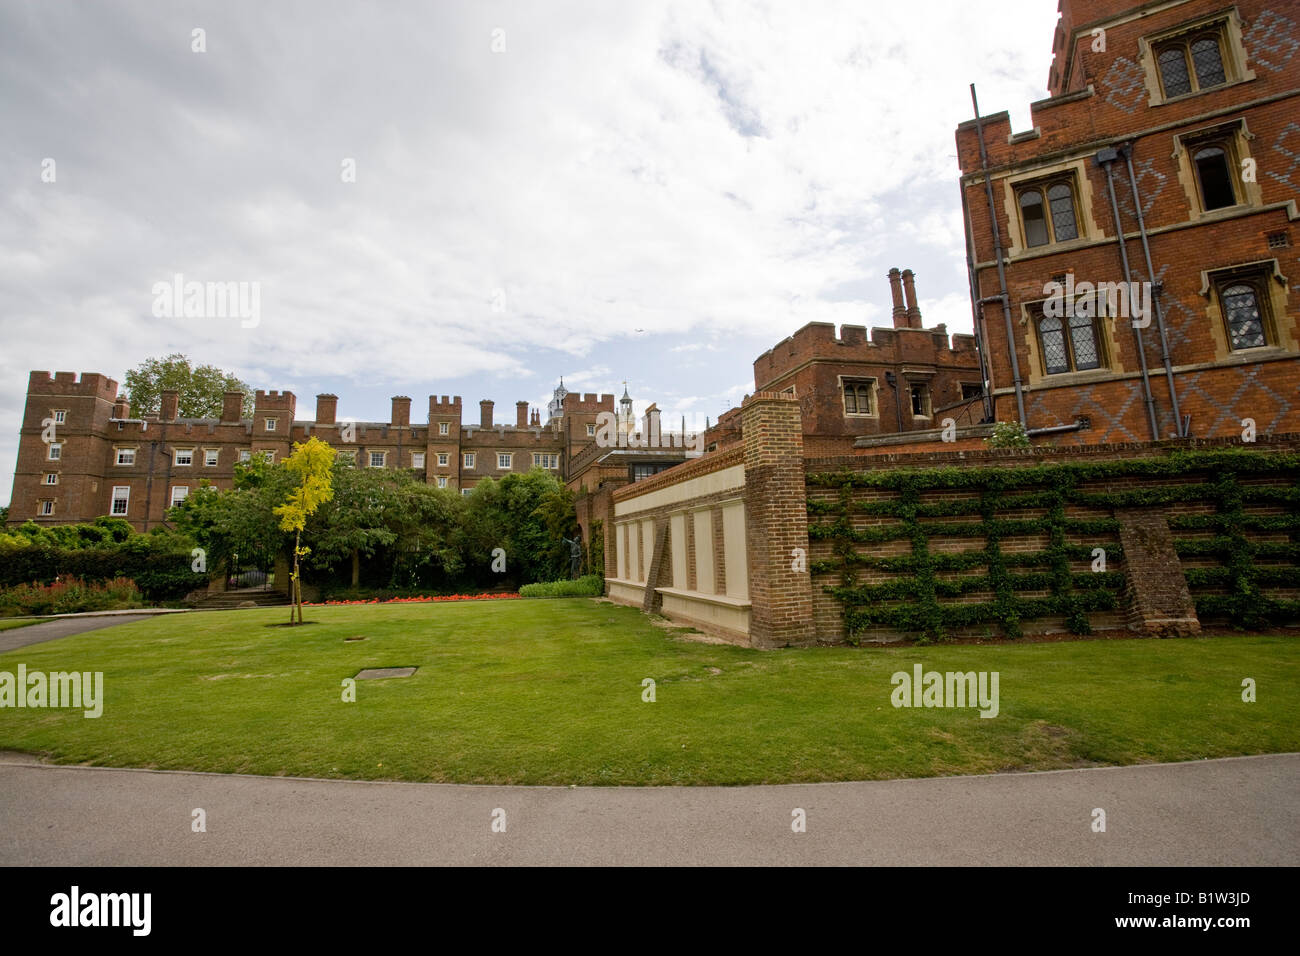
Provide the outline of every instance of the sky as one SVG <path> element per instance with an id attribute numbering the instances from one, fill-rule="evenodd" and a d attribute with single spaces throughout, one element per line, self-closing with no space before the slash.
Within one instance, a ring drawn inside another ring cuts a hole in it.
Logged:
<path id="1" fill-rule="evenodd" d="M 954 127 L 973 115 L 968 84 L 977 83 L 983 113 L 1010 110 L 1014 130 L 1029 128 L 1029 102 L 1045 97 L 1057 0 L 924 0 L 886 5 L 875 0 L 586 0 L 347 2 L 0 0 L 0 505 L 8 501 L 29 371 L 101 372 L 119 381 L 140 361 L 177 352 L 232 372 L 256 388 L 294 391 L 300 421 L 314 417 L 316 393 L 339 394 L 339 419 L 388 421 L 391 395 L 413 396 L 413 421 L 425 422 L 428 394 L 462 395 L 466 423 L 477 422 L 482 397 L 496 401 L 497 420 L 512 423 L 517 399 L 543 409 L 561 375 L 570 391 L 631 393 L 638 415 L 654 400 L 668 422 L 713 420 L 754 389 L 752 360 L 808 322 L 890 326 L 889 268 L 913 268 L 925 323 L 971 330 Z M 161 292 L 180 276 L 183 283 L 245 283 L 244 311 L 209 302 L 172 305 Z"/>

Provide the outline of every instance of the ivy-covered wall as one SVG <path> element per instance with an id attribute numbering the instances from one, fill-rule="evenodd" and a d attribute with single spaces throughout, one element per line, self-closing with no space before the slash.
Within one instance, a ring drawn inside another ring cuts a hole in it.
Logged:
<path id="1" fill-rule="evenodd" d="M 1203 623 L 1260 628 L 1300 621 L 1300 454 L 1240 448 L 1184 451 L 1115 460 L 1043 461 L 933 468 L 873 467 L 870 459 L 807 473 L 808 530 L 816 628 L 820 640 L 940 639 L 958 635 L 1017 636 L 1028 631 L 1066 630 L 1080 634 L 1127 625 L 1129 579 L 1144 569 L 1127 567 L 1119 540 L 1120 514 L 1126 509 L 1157 509 L 1166 515 L 1197 615 Z"/>

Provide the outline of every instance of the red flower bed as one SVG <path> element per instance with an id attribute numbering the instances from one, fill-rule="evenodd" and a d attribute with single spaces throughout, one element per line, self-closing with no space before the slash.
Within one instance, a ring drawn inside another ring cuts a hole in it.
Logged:
<path id="1" fill-rule="evenodd" d="M 515 592 L 508 593 L 484 593 L 473 595 L 464 595 L 399 597 L 383 599 L 375 598 L 364 600 L 332 600 L 312 603 L 304 602 L 304 606 L 360 605 L 398 603 L 424 603 L 481 600 L 508 599 L 518 598 L 519 594 Z"/>

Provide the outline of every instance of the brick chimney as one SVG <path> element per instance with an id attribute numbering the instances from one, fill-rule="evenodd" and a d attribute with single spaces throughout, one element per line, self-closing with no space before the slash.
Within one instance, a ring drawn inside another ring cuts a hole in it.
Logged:
<path id="1" fill-rule="evenodd" d="M 907 305 L 906 313 L 907 327 L 917 329 L 923 328 L 921 311 L 918 306 L 913 272 L 909 269 L 902 272 L 902 277 Z"/>
<path id="2" fill-rule="evenodd" d="M 892 268 L 888 273 L 890 283 L 893 306 L 892 312 L 894 328 L 904 328 L 908 327 L 900 269 Z"/>
<path id="3" fill-rule="evenodd" d="M 128 419 L 130 416 L 130 406 L 128 398 L 124 395 L 119 395 L 116 399 L 113 408 L 112 417 L 119 420 Z"/>
<path id="4" fill-rule="evenodd" d="M 480 400 L 480 426 L 483 428 L 491 428 L 493 425 L 493 418 L 494 402 L 491 400 Z"/>
<path id="5" fill-rule="evenodd" d="M 165 390 L 161 392 L 160 413 L 160 421 L 167 422 L 175 421 L 178 416 L 178 408 L 179 394 L 177 390 Z"/>
<path id="6" fill-rule="evenodd" d="M 524 429 L 528 427 L 529 421 L 529 405 L 527 401 L 517 401 L 516 405 L 517 415 L 516 427 L 520 429 Z"/>
<path id="7" fill-rule="evenodd" d="M 656 403 L 651 403 L 646 410 L 644 418 L 644 437 L 651 447 L 657 447 L 660 442 L 661 431 L 660 421 L 661 413 Z"/>
<path id="8" fill-rule="evenodd" d="M 391 400 L 391 419 L 390 424 L 396 426 L 409 426 L 410 420 L 411 398 L 406 396 L 394 396 Z"/>
<path id="9" fill-rule="evenodd" d="M 315 420 L 316 424 L 336 424 L 338 396 L 331 394 L 325 393 L 316 395 L 317 402 Z"/>
<path id="10" fill-rule="evenodd" d="M 239 423 L 242 419 L 242 410 L 244 394 L 238 391 L 228 391 L 224 393 L 222 414 L 220 420 L 224 423 Z"/>

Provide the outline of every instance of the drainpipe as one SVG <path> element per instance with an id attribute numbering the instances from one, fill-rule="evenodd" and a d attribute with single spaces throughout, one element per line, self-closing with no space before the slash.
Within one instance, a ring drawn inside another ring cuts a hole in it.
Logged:
<path id="1" fill-rule="evenodd" d="M 1132 276 L 1126 248 L 1126 240 L 1117 202 L 1114 185 L 1113 164 L 1118 158 L 1118 152 L 1112 148 L 1104 148 L 1096 154 L 1095 161 L 1105 169 L 1109 196 L 1116 229 L 1126 287 L 1132 290 Z M 1139 358 L 1145 403 L 1147 408 L 1152 440 L 1159 441 L 1160 437 L 1153 397 L 1150 386 L 1149 375 L 1141 329 L 1130 320 L 1133 330 Z"/>
<path id="2" fill-rule="evenodd" d="M 986 367 L 985 344 L 986 340 L 983 329 L 983 306 L 978 302 L 979 293 L 975 267 L 976 255 L 973 238 L 973 232 L 966 193 L 963 188 L 962 197 L 963 218 L 966 228 L 966 250 L 968 277 L 973 309 L 973 328 L 981 377 L 981 399 L 984 412 L 983 422 L 993 422 L 995 418 L 991 394 L 992 390 L 991 371 Z"/>
<path id="3" fill-rule="evenodd" d="M 1152 299 L 1160 340 L 1162 361 L 1164 366 L 1178 438 L 1187 438 L 1190 433 L 1190 416 L 1185 420 L 1182 415 L 1176 389 L 1163 313 L 1160 303 L 1162 284 L 1157 284 L 1152 259 L 1132 155 L 1132 144 L 1126 143 L 1119 148 L 1119 152 L 1126 160 L 1148 277 L 1152 283 Z"/>
<path id="4" fill-rule="evenodd" d="M 981 169 L 984 180 L 994 241 L 994 252 L 997 268 L 1015 391 L 1019 420 L 1027 429 L 1028 425 L 1023 398 L 1023 391 L 1007 287 L 1002 243 L 993 190 L 989 175 L 987 154 L 975 86 L 970 85 L 980 151 Z"/>
<path id="5" fill-rule="evenodd" d="M 895 396 L 895 400 L 898 434 L 902 435 L 903 429 L 901 407 L 901 399 L 898 380 L 897 376 L 891 371 L 887 371 L 885 375 L 885 379 L 888 386 L 892 388 Z"/>

